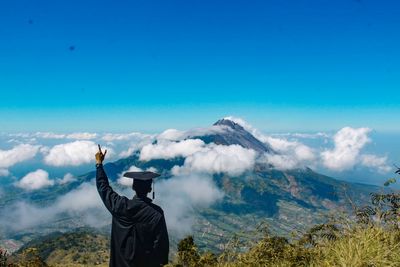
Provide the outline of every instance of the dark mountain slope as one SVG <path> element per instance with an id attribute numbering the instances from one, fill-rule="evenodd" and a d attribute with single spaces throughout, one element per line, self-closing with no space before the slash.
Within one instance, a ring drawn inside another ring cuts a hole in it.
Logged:
<path id="1" fill-rule="evenodd" d="M 226 119 L 222 119 L 213 124 L 215 126 L 225 126 L 227 130 L 222 133 L 200 136 L 194 136 L 190 138 L 198 138 L 202 140 L 206 143 L 214 143 L 220 145 L 232 145 L 236 144 L 246 148 L 252 149 L 260 153 L 273 152 L 272 148 L 268 145 L 263 143 L 257 139 L 240 125 L 230 120 Z"/>

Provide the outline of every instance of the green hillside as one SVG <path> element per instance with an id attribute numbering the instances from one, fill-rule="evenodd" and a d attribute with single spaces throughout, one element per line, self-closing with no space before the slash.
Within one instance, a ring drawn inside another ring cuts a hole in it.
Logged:
<path id="1" fill-rule="evenodd" d="M 109 237 L 101 233 L 91 229 L 79 229 L 75 231 L 66 233 L 55 233 L 33 240 L 25 245 L 12 256 L 10 260 L 13 262 L 23 262 L 36 257 L 41 259 L 49 265 L 52 266 L 108 266 L 109 252 Z"/>

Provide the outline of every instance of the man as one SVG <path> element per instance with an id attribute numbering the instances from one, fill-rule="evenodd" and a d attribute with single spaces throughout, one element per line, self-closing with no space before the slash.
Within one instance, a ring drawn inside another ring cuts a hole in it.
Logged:
<path id="1" fill-rule="evenodd" d="M 99 144 L 99 150 L 96 154 L 96 183 L 99 194 L 104 204 L 112 215 L 111 249 L 109 266 L 118 267 L 133 266 L 146 267 L 161 266 L 168 263 L 169 243 L 168 235 L 163 210 L 152 202 L 146 195 L 151 191 L 152 178 L 160 176 L 151 172 L 133 173 L 134 180 L 133 185 L 136 195 L 131 199 L 119 195 L 110 187 L 107 176 L 103 168 L 103 163 L 107 150 L 103 153 Z"/>

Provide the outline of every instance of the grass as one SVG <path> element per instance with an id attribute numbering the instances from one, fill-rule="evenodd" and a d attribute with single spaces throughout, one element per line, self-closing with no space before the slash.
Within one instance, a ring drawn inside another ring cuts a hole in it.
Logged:
<path id="1" fill-rule="evenodd" d="M 320 238 L 317 244 L 313 245 L 306 244 L 300 240 L 290 242 L 284 238 L 267 234 L 247 251 L 241 252 L 241 246 L 240 242 L 233 241 L 231 247 L 219 255 L 215 255 L 208 252 L 200 253 L 191 237 L 189 237 L 181 241 L 178 247 L 178 252 L 174 262 L 169 265 L 170 267 L 187 266 L 214 266 L 218 267 L 267 266 L 293 267 L 298 266 L 326 267 L 341 266 L 345 267 L 400 266 L 400 231 L 387 229 L 377 226 L 360 227 L 360 225 L 355 225 L 341 233 L 339 237 L 334 239 L 324 238 Z"/>

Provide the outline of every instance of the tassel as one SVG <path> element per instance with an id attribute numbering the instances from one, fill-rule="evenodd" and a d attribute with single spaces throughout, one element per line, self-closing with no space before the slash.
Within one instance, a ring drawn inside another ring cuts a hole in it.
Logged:
<path id="1" fill-rule="evenodd" d="M 155 184 L 153 179 L 153 192 L 152 197 L 154 201 L 155 198 L 155 190 L 154 186 Z"/>

